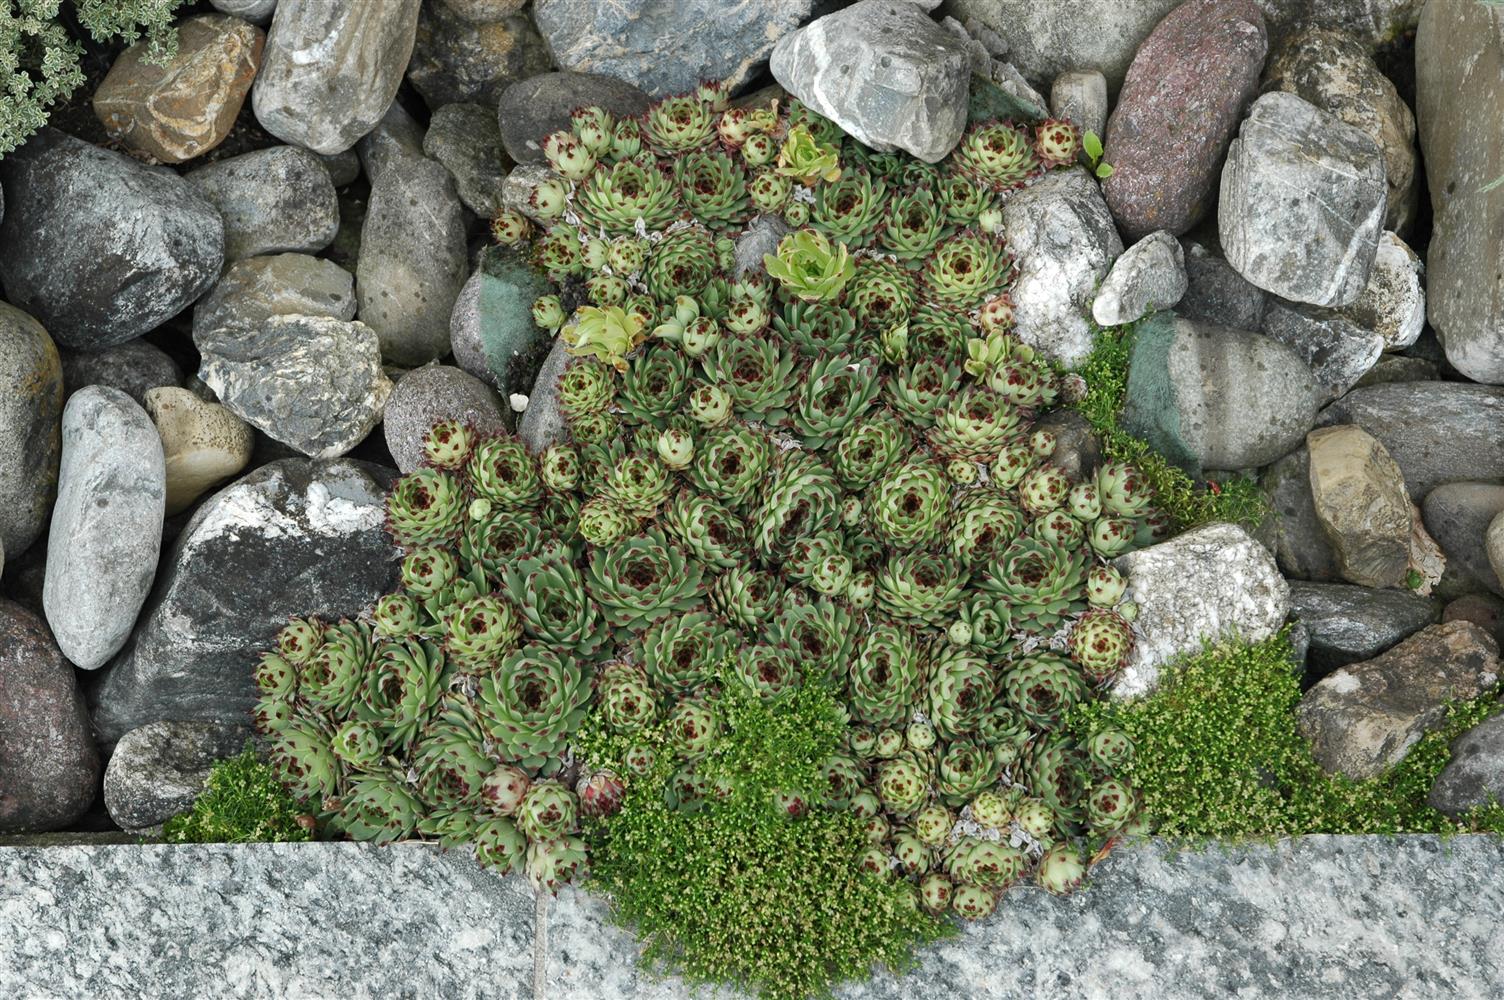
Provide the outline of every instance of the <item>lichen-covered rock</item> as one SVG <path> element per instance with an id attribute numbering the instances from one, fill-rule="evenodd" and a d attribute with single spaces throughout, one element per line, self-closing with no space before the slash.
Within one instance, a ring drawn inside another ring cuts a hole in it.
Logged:
<path id="1" fill-rule="evenodd" d="M 597 106 L 620 118 L 639 115 L 647 110 L 650 100 L 643 91 L 624 81 L 596 73 L 556 72 L 542 74 L 512 84 L 503 91 L 498 102 L 498 122 L 504 146 L 509 157 L 518 164 L 545 164 L 546 160 L 540 144 L 547 135 L 570 126 L 571 112 L 580 107 Z"/>
<path id="2" fill-rule="evenodd" d="M 1176 305 L 1184 294 L 1188 284 L 1182 247 L 1173 235 L 1165 231 L 1157 231 L 1146 236 L 1130 247 L 1117 259 L 1099 288 L 1092 304 L 1093 317 L 1100 326 L 1115 326 L 1135 321 L 1150 313 Z"/>
<path id="3" fill-rule="evenodd" d="M 1070 368 L 1083 364 L 1093 349 L 1093 332 L 1085 314 L 1100 282 L 1124 248 L 1096 182 L 1081 168 L 1053 172 L 1003 201 L 1003 230 L 1017 269 L 1011 294 L 1015 304 L 1016 335 L 1051 359 Z"/>
<path id="4" fill-rule="evenodd" d="M 1297 729 L 1310 741 L 1313 754 L 1324 770 L 1359 780 L 1371 778 L 1404 759 L 1419 738 L 1446 720 L 1448 701 L 1475 698 L 1496 684 L 1500 675 L 1499 644 L 1471 622 L 1453 622 L 1427 627 L 1376 658 L 1338 669 L 1304 693 L 1296 709 Z"/>
<path id="5" fill-rule="evenodd" d="M 1377 332 L 1363 327 L 1337 311 L 1323 310 L 1275 299 L 1269 302 L 1263 317 L 1263 333 L 1293 349 L 1308 365 L 1327 392 L 1327 400 L 1336 399 L 1351 389 L 1378 360 L 1385 348 L 1384 338 Z"/>
<path id="6" fill-rule="evenodd" d="M 0 176 L 7 202 L 0 234 L 0 278 L 7 301 L 37 318 L 60 347 L 96 350 L 135 339 L 178 313 L 209 289 L 218 276 L 224 257 L 225 228 L 216 207 L 172 171 L 151 169 L 119 153 L 98 148 L 49 127 L 0 160 Z"/>
<path id="7" fill-rule="evenodd" d="M 1312 581 L 1339 581 L 1341 577 L 1336 554 L 1315 511 L 1309 473 L 1309 453 L 1304 445 L 1269 465 L 1260 478 L 1260 488 L 1270 502 L 1272 543 L 1278 564 L 1283 572 L 1292 579 Z"/>
<path id="8" fill-rule="evenodd" d="M 1441 614 L 1441 605 L 1435 599 L 1412 593 L 1343 584 L 1290 581 L 1291 614 L 1308 628 L 1310 638 L 1306 662 L 1308 680 L 1318 680 L 1340 667 L 1373 658 L 1424 627 L 1437 623 Z"/>
<path id="9" fill-rule="evenodd" d="M 1237 635 L 1253 643 L 1273 636 L 1283 624 L 1290 607 L 1289 588 L 1268 551 L 1237 525 L 1215 522 L 1189 531 L 1175 538 L 1119 557 L 1113 564 L 1127 579 L 1126 598 L 1138 606 L 1136 625 L 1139 637 L 1130 663 L 1111 688 L 1115 696 L 1131 696 L 1152 691 L 1158 684 L 1161 667 L 1181 655 L 1200 651 L 1205 640 Z"/>
<path id="10" fill-rule="evenodd" d="M 224 220 L 226 258 L 233 261 L 258 255 L 285 252 L 315 252 L 328 246 L 337 232 L 339 221 L 337 196 L 329 172 L 315 154 L 295 146 L 277 146 L 227 158 L 191 171 L 184 178 L 218 209 Z"/>
<path id="11" fill-rule="evenodd" d="M 1083 132 L 1092 132 L 1100 137 L 1105 130 L 1109 106 L 1106 80 L 1101 72 L 1094 70 L 1070 70 L 1055 77 L 1050 90 L 1050 112 L 1055 117 L 1071 121 Z"/>
<path id="12" fill-rule="evenodd" d="M 1447 570 L 1442 582 L 1442 589 L 1450 595 L 1487 590 L 1504 597 L 1504 583 L 1499 580 L 1487 552 L 1487 539 L 1490 526 L 1504 511 L 1504 485 L 1482 482 L 1453 482 L 1438 486 L 1427 494 L 1420 505 L 1426 528 L 1441 546 L 1447 557 Z"/>
<path id="13" fill-rule="evenodd" d="M 414 87 L 432 110 L 455 102 L 477 102 L 493 108 L 503 89 L 512 83 L 550 70 L 554 64 L 533 19 L 522 13 L 491 20 L 475 21 L 459 15 L 446 2 L 425 3 L 420 12 L 408 77 Z"/>
<path id="14" fill-rule="evenodd" d="M 302 254 L 287 253 L 244 259 L 231 264 L 211 292 L 196 304 L 193 315 L 193 332 L 196 337 L 220 327 L 248 330 L 275 315 L 323 316 L 346 321 L 355 318 L 354 276 L 333 262 Z"/>
<path id="15" fill-rule="evenodd" d="M 1387 204 L 1384 160 L 1372 136 L 1292 94 L 1275 90 L 1255 101 L 1229 149 L 1222 176 L 1218 217 L 1220 239 L 1228 261 L 1252 283 L 1284 298 L 1325 307 L 1354 303 L 1366 285 L 1376 255 Z"/>
<path id="16" fill-rule="evenodd" d="M 559 379 L 568 363 L 569 358 L 562 338 L 556 338 L 554 344 L 539 370 L 529 398 L 529 402 L 518 423 L 518 437 L 529 450 L 537 455 L 550 446 L 565 441 L 567 433 L 567 424 L 559 407 Z"/>
<path id="17" fill-rule="evenodd" d="M 165 471 L 162 444 L 151 421 L 141 406 L 120 390 L 92 385 L 71 396 L 62 417 L 62 450 L 58 494 L 51 518 L 43 599 L 47 619 L 61 652 L 75 665 L 88 671 L 101 667 L 123 646 L 150 591 L 160 554 L 165 495 Z"/>
<path id="18" fill-rule="evenodd" d="M 878 151 L 902 149 L 927 162 L 939 162 L 956 146 L 966 125 L 966 99 L 971 73 L 971 56 L 963 40 L 933 21 L 919 4 L 889 0 L 862 0 L 854 5 L 827 15 L 777 42 L 770 64 L 774 77 L 792 95 L 835 122 L 857 140 Z"/>
<path id="19" fill-rule="evenodd" d="M 1473 809 L 1504 801 L 1504 715 L 1495 714 L 1459 736 L 1451 743 L 1449 760 L 1437 777 L 1427 797 L 1427 804 L 1441 812 L 1460 818 Z"/>
<path id="20" fill-rule="evenodd" d="M 458 196 L 463 204 L 482 219 L 493 219 L 501 210 L 501 189 L 510 162 L 505 153 L 495 115 L 488 107 L 471 103 L 454 103 L 442 106 L 433 113 L 422 143 L 422 153 L 442 164 L 454 179 Z"/>
<path id="21" fill-rule="evenodd" d="M 265 35 L 257 27 L 236 17 L 211 14 L 187 18 L 177 25 L 177 54 L 163 66 L 146 62 L 151 47 L 149 41 L 139 41 L 120 54 L 95 92 L 91 106 L 111 138 L 165 163 L 177 163 L 201 155 L 220 144 L 228 135 L 249 92 L 261 58 Z"/>
<path id="22" fill-rule="evenodd" d="M 371 606 L 395 582 L 396 554 L 385 531 L 384 493 L 395 477 L 390 470 L 342 459 L 325 463 L 288 458 L 260 468 L 221 490 L 200 506 L 167 557 L 151 600 L 129 644 L 110 666 L 91 698 L 94 723 L 103 743 L 113 743 L 130 730 L 156 720 L 245 721 L 257 697 L 252 665 L 290 617 L 312 615 L 328 620 L 354 616 Z"/>
<path id="23" fill-rule="evenodd" d="M 64 399 L 64 381 L 58 352 L 44 328 L 32 317 L 5 302 L 0 302 L 0 454 L 5 457 L 0 463 L 0 546 L 15 561 L 40 535 L 48 519 L 57 484 L 60 452 L 60 422 Z"/>
<path id="24" fill-rule="evenodd" d="M 467 281 L 456 301 L 451 318 L 451 341 L 455 361 L 461 368 L 496 388 L 504 399 L 514 393 L 529 393 L 536 370 L 517 370 L 516 366 L 526 359 L 535 357 L 551 334 L 536 325 L 531 310 L 533 300 L 554 290 L 544 275 L 519 256 L 503 252 L 492 254 Z"/>
<path id="25" fill-rule="evenodd" d="M 170 517 L 185 510 L 208 489 L 240 472 L 250 461 L 254 445 L 254 436 L 250 427 L 225 406 L 203 400 L 187 389 L 175 387 L 151 389 L 146 395 L 145 407 L 161 439 L 165 463 L 166 489 L 165 514 Z"/>
<path id="26" fill-rule="evenodd" d="M 261 68 L 253 88 L 253 108 L 261 127 L 284 141 L 330 155 L 349 148 L 378 122 L 396 94 L 412 52 L 421 0 L 382 0 L 378 2 L 351 2 L 347 0 L 279 0 L 267 37 Z"/>
<path id="27" fill-rule="evenodd" d="M 432 426 L 442 420 L 459 420 L 481 433 L 504 430 L 502 405 L 491 388 L 479 379 L 458 368 L 442 365 L 427 365 L 411 371 L 399 379 L 386 405 L 383 426 L 386 443 L 399 470 L 404 473 L 412 471 L 424 462 L 423 441 Z"/>
<path id="28" fill-rule="evenodd" d="M 142 338 L 97 351 L 60 351 L 63 374 L 65 397 L 88 385 L 104 385 L 123 391 L 139 404 L 144 405 L 146 391 L 161 386 L 176 386 L 182 384 L 183 374 L 173 357 Z"/>
<path id="29" fill-rule="evenodd" d="M 215 763 L 240 753 L 256 734 L 251 724 L 177 721 L 156 721 L 132 730 L 119 738 L 105 770 L 103 788 L 105 806 L 114 822 L 127 832 L 157 828 L 167 819 L 189 810 L 203 789 Z"/>

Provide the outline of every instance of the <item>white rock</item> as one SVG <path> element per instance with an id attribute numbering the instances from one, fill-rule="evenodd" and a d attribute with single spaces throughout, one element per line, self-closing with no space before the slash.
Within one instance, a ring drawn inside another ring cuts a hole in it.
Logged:
<path id="1" fill-rule="evenodd" d="M 1093 317 L 1100 326 L 1116 326 L 1134 321 L 1152 312 L 1169 308 L 1178 303 L 1189 287 L 1183 252 L 1177 239 L 1167 231 L 1159 230 L 1146 236 L 1130 247 L 1117 259 L 1098 290 L 1093 306 Z"/>
<path id="2" fill-rule="evenodd" d="M 1385 231 L 1380 238 L 1372 270 L 1367 283 L 1356 302 L 1336 311 L 1357 324 L 1378 334 L 1382 339 L 1385 351 L 1396 351 L 1413 345 L 1419 337 L 1426 321 L 1426 294 L 1421 277 L 1422 263 L 1412 249 L 1393 232 Z"/>

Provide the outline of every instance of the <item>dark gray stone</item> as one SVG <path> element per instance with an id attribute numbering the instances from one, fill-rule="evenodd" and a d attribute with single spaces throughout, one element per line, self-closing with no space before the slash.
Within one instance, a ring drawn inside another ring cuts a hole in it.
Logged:
<path id="1" fill-rule="evenodd" d="M 564 340 L 556 338 L 536 377 L 527 407 L 519 421 L 518 436 L 532 453 L 540 453 L 548 447 L 564 441 L 567 435 L 567 425 L 558 403 L 558 382 L 569 360 Z"/>
<path id="2" fill-rule="evenodd" d="M 492 389 L 479 379 L 457 368 L 443 365 L 428 365 L 413 370 L 400 378 L 387 403 L 383 424 L 386 443 L 399 470 L 404 473 L 415 470 L 424 461 L 423 442 L 429 428 L 441 420 L 459 419 L 479 432 L 499 431 L 505 428 L 502 406 Z"/>
<path id="3" fill-rule="evenodd" d="M 1433 808 L 1452 816 L 1461 816 L 1473 808 L 1504 802 L 1504 715 L 1496 714 L 1459 736 L 1451 745 L 1451 759 L 1436 778 L 1426 802 Z"/>
<path id="4" fill-rule="evenodd" d="M 219 210 L 224 220 L 226 259 L 233 260 L 279 252 L 315 252 L 324 249 L 333 239 L 339 224 L 337 197 L 329 171 L 315 154 L 295 146 L 277 146 L 227 158 L 191 171 L 184 177 Z"/>
<path id="5" fill-rule="evenodd" d="M 246 721 L 257 697 L 253 665 L 290 617 L 312 615 L 328 620 L 356 616 L 371 606 L 396 580 L 396 553 L 384 529 L 384 495 L 396 476 L 392 470 L 342 459 L 324 463 L 290 458 L 259 468 L 214 494 L 199 507 L 166 558 L 154 592 L 128 645 L 109 667 L 91 697 L 94 724 L 102 743 L 112 744 L 131 729 L 158 720 Z"/>
<path id="6" fill-rule="evenodd" d="M 467 281 L 456 301 L 451 320 L 451 341 L 456 364 L 496 388 L 504 399 L 514 393 L 529 393 L 536 373 L 535 360 L 551 334 L 534 324 L 531 309 L 533 300 L 554 290 L 544 275 L 516 254 L 501 252 L 491 254 Z"/>
<path id="7" fill-rule="evenodd" d="M 57 349 L 40 323 L 20 310 L 0 300 L 0 454 L 6 457 L 0 464 L 0 546 L 14 562 L 43 533 L 56 491 L 60 452 L 60 422 L 64 399 L 63 374 Z"/>
<path id="8" fill-rule="evenodd" d="M 203 789 L 216 762 L 239 754 L 256 736 L 253 726 L 206 722 L 165 721 L 150 723 L 124 734 L 116 745 L 104 773 L 104 801 L 111 818 L 125 831 L 158 828 L 165 820 L 189 810 Z"/>
<path id="9" fill-rule="evenodd" d="M 0 278 L 7 301 L 37 318 L 60 347 L 95 350 L 136 339 L 184 309 L 214 284 L 224 259 L 225 227 L 215 206 L 170 170 L 149 168 L 119 153 L 102 149 L 52 129 L 44 129 L 0 161 L 0 180 L 6 189 L 7 209 L 0 231 Z"/>
<path id="10" fill-rule="evenodd" d="M 424 157 L 424 130 L 398 101 L 394 100 L 376 125 L 357 142 L 355 149 L 367 180 L 374 185 L 388 163 L 401 160 L 417 160 Z"/>
<path id="11" fill-rule="evenodd" d="M 1433 362 L 1424 359 L 1395 354 L 1384 354 L 1366 374 L 1357 383 L 1356 388 L 1399 382 L 1412 382 L 1438 380 L 1440 375 L 1437 365 Z"/>
<path id="12" fill-rule="evenodd" d="M 1290 581 L 1291 613 L 1309 628 L 1310 638 L 1307 660 L 1307 680 L 1318 680 L 1340 667 L 1373 658 L 1419 630 L 1440 620 L 1441 602 L 1411 593 L 1341 584 Z"/>
<path id="13" fill-rule="evenodd" d="M 181 386 L 184 376 L 177 363 L 161 349 L 141 338 L 95 352 L 60 351 L 66 396 L 88 385 L 103 385 L 123 391 L 139 404 L 144 405 L 146 391 L 165 386 Z"/>
<path id="14" fill-rule="evenodd" d="M 354 319 L 356 307 L 353 275 L 333 262 L 302 254 L 288 253 L 235 261 L 215 286 L 194 308 L 193 331 L 195 338 L 220 328 L 251 330 L 272 316 L 299 315 L 330 318 L 347 321 Z"/>
<path id="15" fill-rule="evenodd" d="M 1504 597 L 1504 586 L 1491 566 L 1485 547 L 1486 534 L 1491 521 L 1504 511 L 1504 485 L 1478 482 L 1457 482 L 1438 486 L 1427 494 L 1421 504 L 1422 515 L 1427 530 L 1441 546 L 1448 560 L 1442 585 L 1448 594 L 1489 591 Z"/>
<path id="16" fill-rule="evenodd" d="M 519 13 L 480 22 L 465 18 L 443 2 L 425 3 L 420 13 L 413 51 L 406 75 L 431 109 L 458 102 L 478 102 L 494 108 L 502 90 L 512 83 L 553 69 L 553 60 L 533 21 L 541 11 L 535 3 L 534 18 Z"/>
<path id="17" fill-rule="evenodd" d="M 556 72 L 542 74 L 510 85 L 500 96 L 498 104 L 498 121 L 503 143 L 509 157 L 517 163 L 546 164 L 541 144 L 549 134 L 570 127 L 570 115 L 579 107 L 598 106 L 620 118 L 643 114 L 650 102 L 646 94 L 630 84 L 611 77 L 592 73 Z"/>
<path id="18" fill-rule="evenodd" d="M 1222 257 L 1217 249 L 1197 240 L 1182 240 L 1188 286 L 1175 310 L 1184 317 L 1245 330 L 1261 330 L 1267 294 L 1248 281 Z"/>
<path id="19" fill-rule="evenodd" d="M 454 179 L 458 195 L 466 207 L 483 219 L 492 219 L 499 213 L 501 206 L 501 189 L 509 163 L 504 150 L 495 114 L 488 107 L 469 102 L 443 105 L 434 112 L 423 140 L 423 152 L 446 167 Z"/>
<path id="20" fill-rule="evenodd" d="M 361 175 L 361 164 L 357 153 L 351 148 L 335 154 L 316 154 L 324 165 L 335 187 L 339 188 L 354 182 Z"/>
<path id="21" fill-rule="evenodd" d="M 1274 462 L 1264 472 L 1260 481 L 1261 489 L 1269 500 L 1272 513 L 1274 550 L 1281 570 L 1292 579 L 1315 581 L 1336 581 L 1342 578 L 1337 556 L 1316 513 L 1309 475 L 1309 452 L 1304 445 Z"/>
<path id="22" fill-rule="evenodd" d="M 1293 349 L 1308 365 L 1327 393 L 1327 401 L 1336 399 L 1352 388 L 1377 361 L 1385 348 L 1384 339 L 1375 331 L 1366 329 L 1339 313 L 1286 302 L 1276 298 L 1269 301 L 1263 317 L 1263 333 Z"/>

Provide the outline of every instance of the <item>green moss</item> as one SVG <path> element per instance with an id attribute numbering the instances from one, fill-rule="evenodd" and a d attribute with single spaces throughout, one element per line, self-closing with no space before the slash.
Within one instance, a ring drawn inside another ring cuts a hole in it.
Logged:
<path id="1" fill-rule="evenodd" d="M 222 761 L 214 767 L 203 791 L 189 812 L 171 819 L 164 825 L 163 839 L 170 843 L 234 843 L 304 841 L 311 838 L 299 819 L 307 810 L 284 789 L 274 768 L 258 761 L 253 749 L 248 746 L 239 756 Z"/>

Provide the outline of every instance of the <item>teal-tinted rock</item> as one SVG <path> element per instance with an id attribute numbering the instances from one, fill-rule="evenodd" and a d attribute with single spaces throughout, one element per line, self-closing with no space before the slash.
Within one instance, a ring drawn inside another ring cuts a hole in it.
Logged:
<path id="1" fill-rule="evenodd" d="M 532 301 L 555 290 L 545 276 L 512 253 L 496 252 L 487 254 L 461 290 L 451 318 L 451 343 L 457 365 L 496 388 L 505 398 L 513 393 L 528 393 L 552 338 L 550 334 L 532 322 Z"/>

